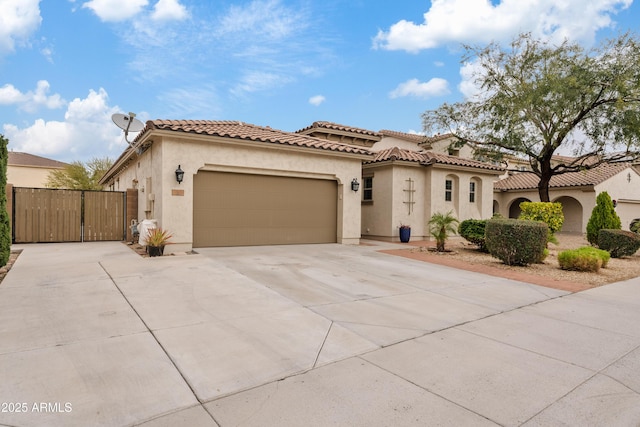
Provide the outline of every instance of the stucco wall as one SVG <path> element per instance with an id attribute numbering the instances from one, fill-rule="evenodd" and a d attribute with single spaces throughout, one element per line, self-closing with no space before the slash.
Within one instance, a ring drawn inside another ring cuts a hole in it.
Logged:
<path id="1" fill-rule="evenodd" d="M 393 226 L 393 216 L 392 212 L 393 204 L 393 170 L 392 166 L 373 167 L 365 165 L 363 168 L 363 176 L 373 176 L 373 200 L 362 202 L 361 213 L 362 211 L 362 228 L 361 233 L 363 237 L 372 238 L 378 238 L 384 236 L 389 237 Z"/>
<path id="2" fill-rule="evenodd" d="M 375 143 L 370 149 L 371 151 L 378 152 L 388 148 L 399 147 L 397 148 L 413 151 L 423 151 L 416 142 L 413 142 L 402 139 L 386 136 L 384 136 L 381 140 Z"/>
<path id="3" fill-rule="evenodd" d="M 360 206 L 361 189 L 358 193 L 351 190 L 350 182 L 356 177 L 360 182 L 362 157 L 346 157 L 320 150 L 288 149 L 274 145 L 262 146 L 258 143 L 248 144 L 196 139 L 189 140 L 164 136 L 154 138 L 154 145 L 131 163 L 119 177 L 121 186 L 130 188 L 134 179 L 138 179 L 139 199 L 139 216 L 158 220 L 158 225 L 172 232 L 174 244 L 166 248 L 165 253 L 190 251 L 193 240 L 193 177 L 200 170 L 291 176 L 333 180 L 338 182 L 338 243 L 359 244 L 361 223 Z M 175 171 L 179 164 L 184 173 L 184 182 L 178 184 L 175 177 Z M 149 204 L 150 211 L 145 214 L 149 194 L 155 194 L 155 200 Z M 149 182 L 153 188 L 149 193 Z"/>
<path id="4" fill-rule="evenodd" d="M 491 218 L 493 211 L 493 183 L 496 179 L 497 175 L 481 173 L 478 171 L 470 171 L 458 169 L 450 169 L 443 166 L 442 167 L 430 168 L 432 187 L 431 185 L 431 211 L 427 213 L 429 217 L 435 213 L 440 212 L 444 213 L 450 211 L 461 221 L 467 219 L 482 219 Z M 445 200 L 445 180 L 450 179 L 454 182 L 453 200 L 449 202 Z M 469 201 L 470 183 L 473 179 L 476 184 L 476 200 L 473 204 Z"/>
<path id="5" fill-rule="evenodd" d="M 9 165 L 7 168 L 7 182 L 12 184 L 17 187 L 45 188 L 49 173 L 56 169 L 44 168 L 40 167 L 22 166 Z"/>
<path id="6" fill-rule="evenodd" d="M 362 209 L 363 225 L 362 236 L 375 239 L 395 241 L 399 240 L 399 224 L 411 225 L 411 240 L 429 239 L 427 224 L 433 213 L 453 211 L 453 215 L 460 220 L 490 218 L 492 213 L 494 175 L 483 174 L 476 171 L 419 165 L 415 163 L 396 162 L 392 165 L 365 165 L 364 174 L 374 172 L 374 204 L 364 204 Z M 454 196 L 451 202 L 445 201 L 445 180 L 450 178 L 455 181 Z M 476 203 L 469 203 L 469 183 L 473 179 L 476 183 Z M 409 211 L 408 179 L 413 181 L 414 192 L 412 210 Z"/>
<path id="7" fill-rule="evenodd" d="M 596 186 L 596 195 L 603 191 L 607 191 L 611 198 L 618 201 L 618 205 L 615 210 L 621 220 L 623 230 L 628 230 L 630 222 L 636 218 L 640 218 L 640 177 L 634 168 L 629 167 L 611 178 Z"/>

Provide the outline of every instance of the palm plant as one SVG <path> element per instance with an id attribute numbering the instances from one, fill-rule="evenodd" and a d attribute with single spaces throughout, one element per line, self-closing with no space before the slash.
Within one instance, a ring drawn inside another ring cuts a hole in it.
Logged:
<path id="1" fill-rule="evenodd" d="M 459 222 L 457 218 L 454 217 L 452 211 L 445 213 L 439 213 L 441 212 L 434 213 L 428 223 L 429 232 L 436 238 L 436 251 L 441 252 L 445 252 L 445 242 L 450 234 L 455 234 L 457 230 L 456 226 Z"/>

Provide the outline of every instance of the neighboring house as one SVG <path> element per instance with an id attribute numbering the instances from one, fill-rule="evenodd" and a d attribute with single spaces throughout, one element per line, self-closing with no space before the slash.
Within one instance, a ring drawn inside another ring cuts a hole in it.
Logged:
<path id="1" fill-rule="evenodd" d="M 461 150 L 449 151 L 452 135 L 439 135 L 435 137 L 384 130 L 377 132 L 326 122 L 317 122 L 299 132 L 333 141 L 338 130 L 343 141 L 349 141 L 351 131 L 353 138 L 361 138 L 365 134 L 370 141 L 365 145 L 376 154 L 373 159 L 364 162 L 362 174 L 362 236 L 367 238 L 394 241 L 399 240 L 399 225 L 410 225 L 413 239 L 429 238 L 426 223 L 435 212 L 451 212 L 458 220 L 488 218 L 492 216 L 493 202 L 493 183 L 505 170 L 499 166 L 457 156 L 470 153 L 470 148 L 462 146 Z"/>
<path id="2" fill-rule="evenodd" d="M 629 163 L 608 163 L 586 171 L 566 173 L 552 177 L 549 190 L 549 195 L 552 202 L 560 202 L 563 206 L 563 211 L 565 218 L 562 232 L 584 233 L 598 194 L 606 190 L 617 205 L 616 210 L 622 221 L 622 228 L 628 230 L 631 220 L 640 217 L 640 174 Z M 540 201 L 537 188 L 539 179 L 536 175 L 530 172 L 513 173 L 510 177 L 496 182 L 494 186 L 494 211 L 508 217 L 517 218 L 520 213 L 519 204 L 523 201 Z"/>
<path id="3" fill-rule="evenodd" d="M 54 171 L 63 169 L 67 164 L 62 162 L 22 152 L 8 151 L 7 183 L 17 187 L 44 188 L 48 180 L 49 174 Z"/>
<path id="4" fill-rule="evenodd" d="M 173 233 L 172 243 L 164 252 L 185 252 L 197 247 L 314 243 L 332 242 L 357 244 L 360 240 L 361 219 L 360 192 L 352 191 L 352 181 L 360 180 L 363 161 L 369 160 L 373 156 L 365 147 L 369 140 L 377 136 L 364 134 L 360 140 L 349 139 L 350 144 L 363 144 L 358 146 L 234 121 L 174 120 L 149 120 L 133 142 L 134 148 L 127 149 L 99 182 L 112 190 L 138 189 L 138 219 L 156 219 L 157 225 Z M 185 171 L 183 183 L 177 182 L 175 170 Z"/>

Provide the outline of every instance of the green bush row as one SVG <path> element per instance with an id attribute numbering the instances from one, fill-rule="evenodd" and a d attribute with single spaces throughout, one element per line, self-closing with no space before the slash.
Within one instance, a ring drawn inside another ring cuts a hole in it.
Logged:
<path id="1" fill-rule="evenodd" d="M 640 235 L 630 231 L 615 229 L 603 229 L 599 231 L 597 243 L 599 248 L 608 252 L 614 258 L 618 258 L 635 254 L 640 247 Z"/>
<path id="2" fill-rule="evenodd" d="M 558 254 L 558 261 L 561 269 L 566 270 L 598 272 L 601 267 L 605 268 L 610 258 L 609 252 L 589 246 L 576 249 L 563 251 Z"/>
<path id="3" fill-rule="evenodd" d="M 542 222 L 525 220 L 509 219 L 492 219 L 487 221 L 485 229 L 485 237 L 487 249 L 491 255 L 499 259 L 508 265 L 527 265 L 542 262 L 546 254 L 546 247 L 549 230 L 548 225 Z"/>

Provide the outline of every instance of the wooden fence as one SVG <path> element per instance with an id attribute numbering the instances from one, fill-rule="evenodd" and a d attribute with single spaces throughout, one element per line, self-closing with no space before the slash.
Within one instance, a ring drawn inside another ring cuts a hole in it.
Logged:
<path id="1" fill-rule="evenodd" d="M 119 241 L 125 239 L 126 227 L 126 197 L 124 192 L 85 191 L 14 187 L 12 193 L 12 231 L 14 243 L 59 242 L 106 241 Z"/>

